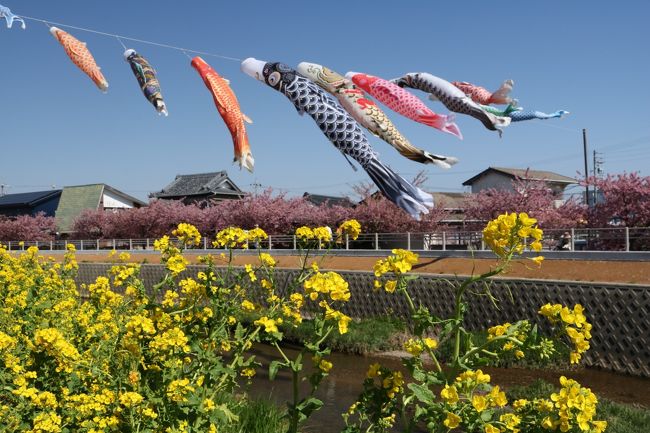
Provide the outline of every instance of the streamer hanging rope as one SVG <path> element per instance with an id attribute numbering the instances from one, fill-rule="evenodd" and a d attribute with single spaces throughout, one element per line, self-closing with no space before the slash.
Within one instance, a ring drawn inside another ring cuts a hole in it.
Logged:
<path id="1" fill-rule="evenodd" d="M 64 27 L 110 37 L 117 38 L 123 46 L 122 40 L 127 40 L 142 43 L 175 50 L 187 53 L 188 52 L 208 56 L 210 56 L 232 61 L 241 62 L 242 59 L 209 52 L 190 49 L 152 41 L 115 34 L 109 33 L 87 28 L 75 26 L 71 25 L 38 18 L 21 15 L 21 18 L 43 23 L 49 27 L 52 25 Z"/>

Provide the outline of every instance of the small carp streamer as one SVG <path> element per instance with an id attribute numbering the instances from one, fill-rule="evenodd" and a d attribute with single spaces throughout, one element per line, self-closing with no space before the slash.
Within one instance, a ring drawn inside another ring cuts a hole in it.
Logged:
<path id="1" fill-rule="evenodd" d="M 154 107 L 158 113 L 167 116 L 168 112 L 161 91 L 160 85 L 154 68 L 149 64 L 145 58 L 132 49 L 129 49 L 124 52 L 124 59 L 130 65 L 131 69 L 134 74 L 145 97 Z"/>
<path id="2" fill-rule="evenodd" d="M 214 102 L 226 125 L 231 133 L 234 146 L 234 161 L 238 162 L 240 167 L 245 167 L 248 171 L 253 172 L 254 162 L 244 122 L 252 123 L 251 119 L 241 112 L 239 103 L 234 93 L 229 85 L 229 81 L 223 78 L 207 63 L 202 58 L 197 56 L 192 59 L 191 64 L 198 72 L 213 97 Z"/>
<path id="3" fill-rule="evenodd" d="M 68 56 L 75 65 L 91 78 L 96 85 L 102 92 L 106 92 L 109 86 L 94 58 L 86 46 L 86 43 L 80 41 L 64 31 L 56 27 L 51 27 L 50 32 L 57 40 L 62 45 Z"/>
<path id="4" fill-rule="evenodd" d="M 323 133 L 335 147 L 347 157 L 351 157 L 360 164 L 380 190 L 386 197 L 413 217 L 418 220 L 422 213 L 426 214 L 433 205 L 433 196 L 412 185 L 379 160 L 376 153 L 371 146 L 356 120 L 341 106 L 337 100 L 311 81 L 286 65 L 278 62 L 269 63 L 251 58 L 242 61 L 241 69 L 244 73 L 264 83 L 286 96 L 293 104 L 300 114 L 307 113 L 316 123 Z"/>
<path id="5" fill-rule="evenodd" d="M 514 80 L 505 80 L 502 84 L 495 92 L 491 92 L 483 87 L 466 82 L 452 82 L 452 84 L 461 90 L 475 102 L 483 105 L 498 104 L 511 104 L 516 105 L 516 100 L 513 100 L 509 95 L 513 88 L 514 84 Z"/>
<path id="6" fill-rule="evenodd" d="M 392 146 L 403 156 L 414 161 L 426 164 L 430 163 L 446 169 L 458 162 L 457 158 L 441 155 L 432 154 L 414 146 L 404 137 L 381 109 L 370 99 L 366 97 L 365 93 L 349 80 L 327 67 L 313 63 L 301 62 L 297 68 L 298 72 L 312 81 L 322 88 L 334 95 L 351 116 L 374 135 L 380 138 Z"/>
<path id="7" fill-rule="evenodd" d="M 9 8 L 4 6 L 0 4 L 0 19 L 4 18 L 6 20 L 7 28 L 12 28 L 13 23 L 16 21 L 21 23 L 21 27 L 24 31 L 26 29 L 26 25 L 23 18 L 13 14 Z"/>
<path id="8" fill-rule="evenodd" d="M 560 118 L 564 115 L 569 114 L 569 111 L 563 110 L 559 110 L 548 114 L 543 112 L 532 110 L 525 110 L 521 107 L 516 107 L 512 105 L 508 105 L 503 111 L 491 106 L 481 105 L 484 110 L 498 116 L 505 116 L 511 118 L 512 122 L 517 122 L 521 121 L 538 119 L 539 120 L 544 120 L 554 118 Z"/>

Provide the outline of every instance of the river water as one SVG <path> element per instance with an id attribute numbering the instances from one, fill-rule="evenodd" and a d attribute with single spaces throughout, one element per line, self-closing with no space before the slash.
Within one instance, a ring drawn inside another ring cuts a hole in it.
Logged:
<path id="1" fill-rule="evenodd" d="M 339 433 L 345 425 L 341 416 L 356 399 L 362 388 L 362 384 L 369 365 L 376 362 L 391 369 L 403 369 L 400 358 L 389 354 L 384 355 L 362 356 L 334 353 L 328 358 L 334 366 L 316 394 L 324 403 L 323 407 L 311 416 L 302 429 L 305 433 Z M 559 385 L 559 377 L 563 375 L 574 379 L 584 386 L 589 388 L 600 397 L 624 403 L 636 403 L 650 408 L 650 379 L 639 378 L 590 369 L 583 369 L 567 371 L 533 370 L 518 368 L 497 368 L 488 367 L 481 369 L 491 375 L 493 384 L 498 384 L 506 388 L 518 385 L 526 385 L 539 378 Z M 259 369 L 249 391 L 253 396 L 266 397 L 282 404 L 291 399 L 292 389 L 290 373 L 285 370 L 280 372 L 274 381 L 268 381 L 268 366 L 270 362 L 280 358 L 275 348 L 265 345 L 257 345 L 252 352 L 263 366 Z M 297 355 L 298 349 L 290 347 L 282 348 L 291 360 Z M 305 395 L 309 389 L 307 385 L 301 388 L 301 396 Z M 311 365 L 311 360 L 305 360 L 305 365 Z"/>

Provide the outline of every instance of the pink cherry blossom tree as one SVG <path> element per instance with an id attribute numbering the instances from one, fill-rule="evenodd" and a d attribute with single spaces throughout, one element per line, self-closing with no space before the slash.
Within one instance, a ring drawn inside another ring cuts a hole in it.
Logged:
<path id="1" fill-rule="evenodd" d="M 25 215 L 12 219 L 0 216 L 0 241 L 48 241 L 54 239 L 55 230 L 55 218 L 46 216 L 43 212 L 33 216 Z"/>

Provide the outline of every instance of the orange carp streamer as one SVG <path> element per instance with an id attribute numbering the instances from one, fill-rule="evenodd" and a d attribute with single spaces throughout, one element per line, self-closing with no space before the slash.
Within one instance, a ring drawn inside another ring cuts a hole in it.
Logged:
<path id="1" fill-rule="evenodd" d="M 191 64 L 198 72 L 212 95 L 216 106 L 232 136 L 234 147 L 234 161 L 238 162 L 240 167 L 245 167 L 248 171 L 253 172 L 254 163 L 244 122 L 251 123 L 253 122 L 244 114 L 241 111 L 239 103 L 227 80 L 223 78 L 208 64 L 199 56 L 192 58 Z"/>
<path id="2" fill-rule="evenodd" d="M 73 63 L 81 70 L 90 77 L 95 84 L 102 92 L 106 92 L 109 86 L 107 81 L 101 72 L 100 68 L 96 63 L 94 58 L 86 46 L 86 43 L 80 41 L 66 32 L 56 27 L 51 27 L 50 32 L 60 43 Z"/>

